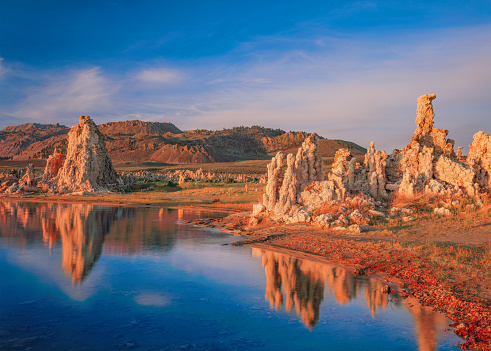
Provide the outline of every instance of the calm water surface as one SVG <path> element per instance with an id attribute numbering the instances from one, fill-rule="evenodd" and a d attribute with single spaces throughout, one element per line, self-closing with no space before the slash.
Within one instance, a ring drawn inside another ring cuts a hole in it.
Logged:
<path id="1" fill-rule="evenodd" d="M 151 208 L 106 207 L 83 204 L 34 203 L 0 200 L 0 350 L 332 350 L 458 350 L 454 345 L 459 340 L 453 333 L 443 331 L 451 321 L 412 300 L 379 294 L 382 282 L 364 277 L 354 277 L 346 270 L 315 261 L 303 260 L 270 251 L 222 245 L 238 239 L 215 230 L 183 225 L 179 220 L 220 215 L 207 212 Z"/>

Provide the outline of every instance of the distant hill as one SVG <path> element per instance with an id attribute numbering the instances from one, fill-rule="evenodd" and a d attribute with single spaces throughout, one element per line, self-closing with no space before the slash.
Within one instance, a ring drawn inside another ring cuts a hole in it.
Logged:
<path id="1" fill-rule="evenodd" d="M 57 124 L 48 124 L 28 123 L 26 124 L 6 127 L 0 131 L 0 158 L 5 158 L 14 156 L 35 142 L 42 141 L 58 135 L 68 134 L 69 128 L 63 125 Z"/>
<path id="2" fill-rule="evenodd" d="M 132 121 L 116 122 L 111 122 L 98 126 L 100 131 L 104 134 L 109 135 L 134 135 L 138 134 L 147 135 L 159 135 L 169 133 L 178 134 L 183 132 L 173 124 L 169 122 L 162 123 L 160 122 L 147 122 L 136 120 L 130 120 Z"/>
<path id="3" fill-rule="evenodd" d="M 155 162 L 177 164 L 224 162 L 257 159 L 266 159 L 280 151 L 287 153 L 295 152 L 309 134 L 305 132 L 286 132 L 280 129 L 274 129 L 257 126 L 247 127 L 237 127 L 215 131 L 201 129 L 188 131 L 182 131 L 171 123 L 134 121 L 114 122 L 98 125 L 100 131 L 106 135 L 106 141 L 108 152 L 114 163 L 138 163 L 151 161 Z M 67 146 L 67 135 L 69 128 L 59 125 L 46 125 L 30 123 L 6 128 L 0 132 L 0 157 L 11 157 L 15 160 L 46 159 L 57 148 L 64 152 Z M 332 157 L 339 148 L 346 147 L 356 156 L 366 153 L 366 149 L 352 142 L 339 140 L 333 140 L 321 138 L 320 145 L 322 157 Z"/>

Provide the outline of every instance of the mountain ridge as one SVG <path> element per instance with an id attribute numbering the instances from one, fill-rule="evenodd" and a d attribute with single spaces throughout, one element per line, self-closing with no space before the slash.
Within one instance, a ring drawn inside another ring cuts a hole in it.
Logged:
<path id="1" fill-rule="evenodd" d="M 228 162 L 269 158 L 279 151 L 286 153 L 295 152 L 309 134 L 305 132 L 287 132 L 283 130 L 256 126 L 246 127 L 242 126 L 219 130 L 200 129 L 183 131 L 170 122 L 150 122 L 131 120 L 132 121 L 111 122 L 99 125 L 99 130 L 105 135 L 108 152 L 112 160 L 117 163 L 157 162 L 177 164 Z M 22 125 L 5 127 L 0 133 L 0 157 L 16 160 L 46 159 L 57 148 L 62 151 L 66 150 L 68 128 L 58 124 L 43 125 L 43 124 L 28 123 Z M 355 156 L 366 153 L 366 149 L 350 141 L 325 139 L 320 137 L 321 154 L 325 157 L 333 157 L 336 151 L 342 147 L 348 148 Z"/>

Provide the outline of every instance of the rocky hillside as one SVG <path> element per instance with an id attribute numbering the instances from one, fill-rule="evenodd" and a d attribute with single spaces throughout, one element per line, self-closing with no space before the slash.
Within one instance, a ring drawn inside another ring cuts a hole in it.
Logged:
<path id="1" fill-rule="evenodd" d="M 173 124 L 169 122 L 159 123 L 161 122 L 147 122 L 136 120 L 130 120 L 132 121 L 116 122 L 110 122 L 99 126 L 99 130 L 104 134 L 109 135 L 159 135 L 169 133 L 178 134 L 183 132 Z"/>
<path id="2" fill-rule="evenodd" d="M 107 148 L 112 161 L 118 163 L 135 163 L 151 161 L 164 163 L 179 164 L 221 162 L 239 161 L 254 159 L 266 159 L 280 151 L 289 152 L 296 151 L 308 135 L 304 132 L 286 132 L 280 129 L 274 129 L 257 126 L 249 127 L 238 127 L 216 131 L 199 129 L 201 130 L 182 131 L 171 123 L 135 121 L 113 122 L 99 125 L 99 130 L 106 135 Z M 28 124 L 6 128 L 0 132 L 0 156 L 10 157 L 14 160 L 46 159 L 57 147 L 62 153 L 66 152 L 68 127 L 55 125 Z M 349 148 L 354 155 L 360 155 L 366 153 L 365 149 L 353 143 L 339 140 L 320 139 L 321 154 L 325 157 L 332 157 L 339 148 L 344 147 Z"/>
<path id="3" fill-rule="evenodd" d="M 69 128 L 63 125 L 57 124 L 48 124 L 28 123 L 20 125 L 7 127 L 0 131 L 0 158 L 8 158 L 14 156 L 35 142 L 43 141 L 57 136 L 67 134 L 69 130 Z"/>

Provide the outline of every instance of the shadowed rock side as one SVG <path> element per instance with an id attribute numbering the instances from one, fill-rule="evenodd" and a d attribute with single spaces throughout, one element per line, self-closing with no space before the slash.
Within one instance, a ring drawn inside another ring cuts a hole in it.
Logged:
<path id="1" fill-rule="evenodd" d="M 383 151 L 377 151 L 372 141 L 361 164 L 346 147 L 339 149 L 336 153 L 331 170 L 326 176 L 318 166 L 320 157 L 318 139 L 314 136 L 310 136 L 299 150 L 296 157 L 292 154 L 286 156 L 281 153 L 276 155 L 268 166 L 268 181 L 262 203 L 254 206 L 250 226 L 258 224 L 264 216 L 288 223 L 314 223 L 321 227 L 332 227 L 337 230 L 348 230 L 354 232 L 364 231 L 372 216 L 384 216 L 382 202 L 387 199 L 390 193 L 410 198 L 422 194 L 433 196 L 474 198 L 477 204 L 481 201 L 479 195 L 488 193 L 491 189 L 491 137 L 481 131 L 476 133 L 466 161 L 462 160 L 461 152 L 454 153 L 454 141 L 446 138 L 448 130 L 434 128 L 434 115 L 432 103 L 436 95 L 422 95 L 417 101 L 416 129 L 410 143 L 403 150 L 396 150 L 389 156 Z"/>
<path id="2" fill-rule="evenodd" d="M 255 256 L 261 257 L 266 277 L 266 290 L 265 297 L 277 311 L 283 306 L 287 312 L 294 309 L 306 327 L 313 328 L 320 320 L 320 306 L 324 298 L 324 292 L 325 288 L 332 292 L 338 304 L 343 305 L 347 304 L 364 290 L 366 302 L 372 316 L 375 320 L 377 311 L 384 310 L 390 301 L 387 294 L 382 293 L 383 282 L 375 279 L 354 277 L 348 270 L 320 262 L 298 259 L 288 255 L 276 252 L 253 248 L 251 253 Z M 413 298 L 409 298 L 405 304 L 406 308 L 411 314 L 415 323 L 415 333 L 417 337 L 420 351 L 436 350 L 436 341 L 438 330 L 442 330 L 448 324 L 445 316 L 435 313 L 431 308 L 422 306 Z M 403 303 L 398 295 L 393 295 L 390 302 L 399 306 Z"/>
<path id="3" fill-rule="evenodd" d="M 56 148 L 54 152 L 47 160 L 43 176 L 43 182 L 47 182 L 57 176 L 61 168 L 63 167 L 65 158 Z"/>

